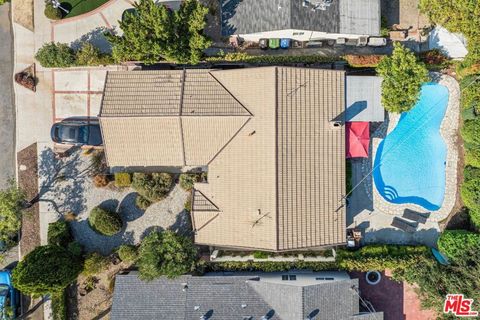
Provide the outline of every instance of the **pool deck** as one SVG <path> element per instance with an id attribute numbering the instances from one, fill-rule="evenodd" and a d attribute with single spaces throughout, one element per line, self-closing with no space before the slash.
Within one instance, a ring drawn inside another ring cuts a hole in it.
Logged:
<path id="1" fill-rule="evenodd" d="M 452 77 L 431 72 L 432 81 L 448 87 L 449 93 L 449 99 L 447 109 L 441 125 L 440 132 L 447 146 L 446 173 L 446 186 L 444 202 L 439 210 L 430 211 L 413 204 L 393 204 L 384 199 L 373 185 L 373 180 L 371 175 L 372 163 L 379 145 L 386 135 L 394 129 L 400 118 L 400 114 L 389 114 L 387 120 L 379 126 L 372 136 L 372 142 L 370 148 L 370 158 L 356 160 L 352 163 L 354 186 L 361 181 L 362 177 L 368 176 L 352 193 L 347 211 L 347 226 L 352 227 L 359 227 L 364 230 L 364 243 L 371 243 L 426 244 L 424 245 L 435 246 L 439 231 L 438 222 L 448 217 L 456 202 L 457 190 L 457 175 L 458 147 L 457 136 L 460 108 L 460 89 L 457 81 Z M 430 212 L 430 216 L 425 224 L 419 224 L 416 233 L 407 233 L 390 225 L 394 217 L 401 217 L 406 209 L 424 213 Z"/>

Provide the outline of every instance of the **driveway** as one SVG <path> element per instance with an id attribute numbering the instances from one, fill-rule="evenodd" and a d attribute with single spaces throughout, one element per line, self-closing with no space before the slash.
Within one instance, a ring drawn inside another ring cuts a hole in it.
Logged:
<path id="1" fill-rule="evenodd" d="M 1 44 L 0 49 L 0 137 L 0 163 L 2 164 L 0 172 L 0 188 L 5 188 L 8 178 L 14 178 L 15 173 L 14 166 L 15 160 L 14 156 L 15 142 L 15 114 L 13 100 L 13 88 L 12 84 L 13 68 L 12 41 L 10 14 L 10 2 L 0 6 L 0 42 Z"/>

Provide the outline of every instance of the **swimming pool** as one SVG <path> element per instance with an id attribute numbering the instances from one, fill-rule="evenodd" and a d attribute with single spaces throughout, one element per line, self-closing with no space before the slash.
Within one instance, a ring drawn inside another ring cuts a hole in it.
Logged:
<path id="1" fill-rule="evenodd" d="M 394 129 L 380 144 L 377 150 L 374 163 L 373 178 L 377 189 L 383 198 L 392 203 L 399 204 L 411 203 L 433 211 L 439 209 L 443 203 L 445 191 L 445 170 L 447 150 L 446 144 L 440 134 L 440 128 L 448 103 L 449 92 L 445 86 L 434 83 L 427 83 L 422 86 L 420 98 L 416 105 L 408 112 L 402 113 L 398 123 Z"/>

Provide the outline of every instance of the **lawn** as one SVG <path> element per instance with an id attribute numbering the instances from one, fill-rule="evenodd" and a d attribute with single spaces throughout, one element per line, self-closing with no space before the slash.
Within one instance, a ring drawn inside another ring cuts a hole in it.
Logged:
<path id="1" fill-rule="evenodd" d="M 109 1 L 110 0 L 67 0 L 61 2 L 61 6 L 69 11 L 69 13 L 64 16 L 64 18 L 68 18 L 76 16 L 93 10 L 105 3 Z"/>

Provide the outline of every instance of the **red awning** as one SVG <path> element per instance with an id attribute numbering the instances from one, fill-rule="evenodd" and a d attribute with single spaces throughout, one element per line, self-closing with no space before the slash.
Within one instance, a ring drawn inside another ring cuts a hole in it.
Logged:
<path id="1" fill-rule="evenodd" d="M 347 152 L 346 157 L 349 158 L 361 157 L 364 158 L 368 157 L 370 137 L 369 130 L 369 122 L 346 122 L 346 130 Z"/>

